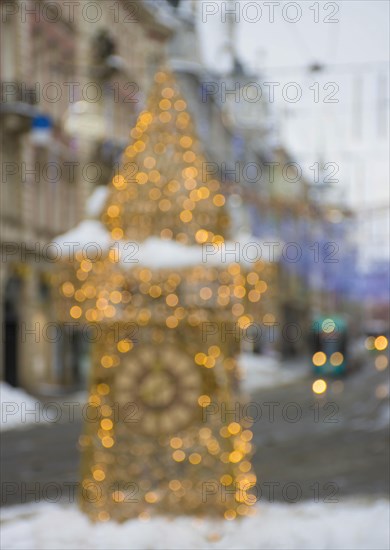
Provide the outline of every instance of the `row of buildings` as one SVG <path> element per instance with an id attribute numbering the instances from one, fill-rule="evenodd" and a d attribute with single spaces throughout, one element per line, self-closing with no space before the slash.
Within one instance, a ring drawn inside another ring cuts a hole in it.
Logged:
<path id="1" fill-rule="evenodd" d="M 278 139 L 274 119 L 266 102 L 247 101 L 259 75 L 248 74 L 235 54 L 234 21 L 226 26 L 232 64 L 228 74 L 214 74 L 204 68 L 199 51 L 195 16 L 198 2 L 173 0 L 102 3 L 69 2 L 67 10 L 61 1 L 16 0 L 2 4 L 2 100 L 1 109 L 3 156 L 1 231 L 2 263 L 2 292 L 1 323 L 3 331 L 2 373 L 6 382 L 40 393 L 83 385 L 88 365 L 88 347 L 81 330 L 57 325 L 50 290 L 50 275 L 53 265 L 48 245 L 55 237 L 75 226 L 84 216 L 87 199 L 97 186 L 107 185 L 129 139 L 129 131 L 143 107 L 154 74 L 159 66 L 169 64 L 174 71 L 194 117 L 209 163 L 205 169 L 212 171 L 223 181 L 237 232 L 248 232 L 263 240 L 276 243 L 278 268 L 278 307 L 281 324 L 292 321 L 307 329 L 311 314 L 338 307 L 341 295 L 348 298 L 342 275 L 346 260 L 351 270 L 353 251 L 347 240 L 353 216 L 331 204 L 323 205 L 323 196 L 307 182 Z M 305 350 L 305 339 L 293 342 L 279 341 L 279 351 L 285 355 Z M 340 259 L 338 252 L 341 243 L 344 248 Z"/>

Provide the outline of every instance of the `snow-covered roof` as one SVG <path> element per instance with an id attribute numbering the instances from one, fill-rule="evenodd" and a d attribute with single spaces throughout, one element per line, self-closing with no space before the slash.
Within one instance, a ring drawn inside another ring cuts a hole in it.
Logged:
<path id="1" fill-rule="evenodd" d="M 119 252 L 121 266 L 130 269 L 138 265 L 159 269 L 170 268 L 174 269 L 200 265 L 214 266 L 233 263 L 240 263 L 248 266 L 261 259 L 268 260 L 262 257 L 262 253 L 267 249 L 264 241 L 260 241 L 249 235 L 242 235 L 235 241 L 227 241 L 218 245 L 211 243 L 199 245 L 188 246 L 173 240 L 163 239 L 153 236 L 142 242 L 128 241 L 124 240 L 114 241 L 106 227 L 99 220 L 87 219 L 71 230 L 53 240 L 57 249 L 62 251 L 61 257 L 65 259 L 72 259 L 75 252 L 83 249 L 86 259 L 89 254 L 95 259 L 97 251 L 103 253 L 111 249 Z"/>
<path id="2" fill-rule="evenodd" d="M 109 191 L 109 187 L 101 185 L 96 187 L 88 199 L 86 205 L 86 214 L 87 218 L 92 219 L 97 219 L 101 216 L 103 209 L 108 197 Z"/>

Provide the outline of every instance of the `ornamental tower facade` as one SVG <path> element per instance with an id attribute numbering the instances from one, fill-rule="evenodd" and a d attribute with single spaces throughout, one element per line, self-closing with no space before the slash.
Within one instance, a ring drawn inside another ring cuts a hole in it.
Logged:
<path id="1" fill-rule="evenodd" d="M 251 420 L 242 412 L 237 361 L 242 331 L 254 320 L 248 310 L 261 300 L 267 289 L 267 267 L 261 262 L 251 263 L 249 269 L 233 255 L 227 253 L 229 218 L 221 182 L 202 173 L 204 158 L 187 105 L 170 73 L 162 70 L 156 74 L 147 109 L 140 114 L 131 134 L 131 143 L 125 150 L 120 171 L 113 178 L 101 221 L 95 222 L 85 243 L 74 234 L 80 245 L 66 270 L 62 268 L 57 277 L 62 296 L 60 306 L 62 318 L 81 321 L 96 335 L 92 347 L 92 368 L 88 403 L 95 413 L 95 421 L 87 422 L 80 442 L 83 454 L 81 507 L 93 520 L 104 521 L 111 519 L 122 521 L 135 516 L 146 517 L 154 511 L 161 513 L 217 514 L 229 519 L 251 513 L 254 499 L 250 492 L 256 481 L 250 462 L 252 447 Z"/>

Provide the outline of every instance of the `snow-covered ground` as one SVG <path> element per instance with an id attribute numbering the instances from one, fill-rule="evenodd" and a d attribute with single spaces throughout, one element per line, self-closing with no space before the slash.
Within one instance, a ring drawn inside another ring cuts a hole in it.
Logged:
<path id="1" fill-rule="evenodd" d="M 301 359 L 298 363 L 290 362 L 284 364 L 274 358 L 263 355 L 259 355 L 248 353 L 242 353 L 239 359 L 239 364 L 242 378 L 241 382 L 243 391 L 250 394 L 259 389 L 279 386 L 292 383 L 297 380 L 304 378 L 308 375 L 309 369 Z"/>
<path id="2" fill-rule="evenodd" d="M 389 501 L 374 501 L 362 500 L 341 502 L 333 504 L 307 502 L 295 504 L 260 504 L 255 516 L 233 521 L 220 521 L 182 517 L 171 520 L 160 516 L 147 521 L 136 519 L 119 525 L 113 522 L 93 524 L 74 505 L 48 504 L 33 504 L 8 508 L 2 511 L 2 550 L 21 549 L 25 550 L 118 549 L 156 550 L 161 549 L 209 549 L 316 550 L 380 550 L 389 548 Z"/>
<path id="3" fill-rule="evenodd" d="M 0 431 L 4 431 L 17 428 L 22 428 L 29 424 L 35 424 L 41 421 L 39 412 L 41 405 L 39 401 L 19 388 L 17 389 L 12 387 L 4 382 L 0 382 L 0 402 L 1 406 Z M 36 414 L 26 414 L 28 411 L 37 411 Z"/>
<path id="4" fill-rule="evenodd" d="M 39 424 L 48 426 L 55 423 L 65 423 L 73 420 L 73 417 L 82 414 L 83 408 L 87 400 L 87 393 L 82 391 L 69 395 L 65 395 L 49 402 L 43 403 L 38 399 L 28 394 L 20 388 L 14 388 L 4 382 L 0 382 L 0 405 L 1 409 L 0 420 L 0 431 L 2 432 L 14 429 L 22 429 L 30 426 Z M 62 401 L 69 406 L 64 407 Z M 68 407 L 72 404 L 72 408 Z"/>

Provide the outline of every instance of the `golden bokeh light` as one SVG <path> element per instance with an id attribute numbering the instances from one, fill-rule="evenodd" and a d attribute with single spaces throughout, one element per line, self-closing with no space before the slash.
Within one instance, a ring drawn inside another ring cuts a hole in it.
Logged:
<path id="1" fill-rule="evenodd" d="M 326 391 L 327 387 L 327 383 L 322 379 L 317 379 L 319 380 L 314 381 L 312 385 L 312 389 L 314 393 L 319 395 L 324 393 Z"/>
<path id="2" fill-rule="evenodd" d="M 380 351 L 384 351 L 387 348 L 388 344 L 388 340 L 385 336 L 381 335 L 375 338 L 375 340 L 374 345 L 376 350 Z"/>
<path id="3" fill-rule="evenodd" d="M 327 359 L 325 352 L 319 351 L 315 353 L 312 358 L 313 365 L 318 366 L 316 367 L 322 366 L 326 363 Z"/>

